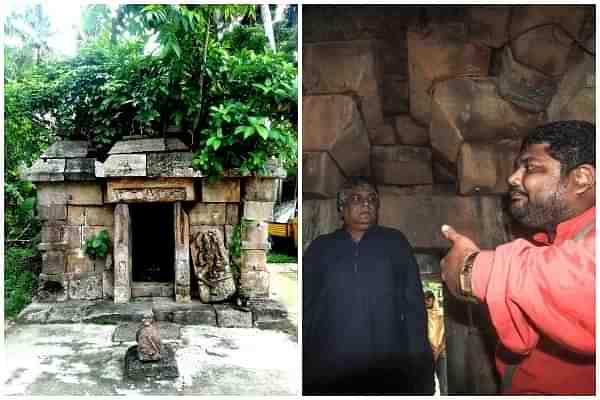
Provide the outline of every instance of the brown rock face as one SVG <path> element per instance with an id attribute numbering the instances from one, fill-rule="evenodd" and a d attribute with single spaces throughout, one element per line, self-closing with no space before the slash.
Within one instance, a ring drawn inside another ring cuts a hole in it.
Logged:
<path id="1" fill-rule="evenodd" d="M 429 132 L 427 128 L 418 124 L 411 118 L 409 114 L 396 116 L 394 120 L 395 124 L 396 140 L 397 144 L 421 146 L 429 144 Z"/>
<path id="2" fill-rule="evenodd" d="M 499 48 L 508 42 L 508 25 L 511 7 L 501 6 L 471 6 L 467 8 L 467 21 L 470 40 L 495 48 Z"/>
<path id="3" fill-rule="evenodd" d="M 431 157 L 431 150 L 425 147 L 405 146 L 372 146 L 372 157 L 373 175 L 378 183 L 404 185 L 416 185 L 429 184 L 433 183 Z"/>
<path id="4" fill-rule="evenodd" d="M 434 83 L 458 76 L 488 76 L 490 60 L 490 49 L 485 46 L 469 42 L 464 24 L 458 23 L 449 23 L 447 24 L 430 24 L 426 30 L 409 30 L 407 36 L 408 43 L 410 90 L 410 111 L 413 118 L 422 124 L 428 125 L 431 118 L 431 90 Z"/>
<path id="5" fill-rule="evenodd" d="M 500 196 L 472 196 L 468 197 L 456 196 L 454 192 L 442 193 L 417 193 L 406 195 L 388 191 L 383 186 L 380 190 L 380 199 L 379 224 L 401 230 L 406 236 L 412 246 L 419 249 L 444 249 L 450 247 L 450 243 L 442 236 L 440 229 L 443 224 L 450 224 L 459 232 L 464 234 L 477 241 L 482 248 L 492 248 L 507 241 L 506 231 L 504 225 Z"/>
<path id="6" fill-rule="evenodd" d="M 348 94 L 356 96 L 368 131 L 371 138 L 377 137 L 377 130 L 384 125 L 381 96 L 379 90 L 378 83 L 383 77 L 383 64 L 378 57 L 378 44 L 374 41 L 365 41 L 331 42 L 315 44 L 307 44 L 303 46 L 303 88 L 304 94 L 312 95 L 317 94 Z"/>
<path id="7" fill-rule="evenodd" d="M 594 57 L 587 53 L 583 53 L 570 65 L 559 85 L 558 91 L 552 100 L 547 110 L 549 121 L 566 120 L 572 119 L 579 120 L 584 120 L 595 124 L 595 61 Z M 595 49 L 595 41 L 593 37 L 585 43 L 587 49 Z"/>
<path id="8" fill-rule="evenodd" d="M 492 78 L 474 80 L 461 78 L 446 81 L 437 85 L 434 97 L 432 111 L 432 121 L 430 127 L 430 138 L 433 149 L 450 163 L 455 163 L 458 157 L 458 153 L 463 142 L 493 142 L 504 138 L 509 139 L 519 139 L 525 136 L 528 131 L 544 122 L 544 113 L 530 113 L 519 108 L 499 96 Z"/>
<path id="9" fill-rule="evenodd" d="M 302 156 L 303 160 L 302 174 L 303 178 L 302 185 L 302 189 L 305 196 L 326 198 L 331 197 L 335 197 L 339 189 L 344 181 L 344 177 L 334 161 L 327 152 L 304 152 Z"/>
<path id="10" fill-rule="evenodd" d="M 303 98 L 303 152 L 327 151 L 337 163 L 347 176 L 364 175 L 369 171 L 369 159 L 370 145 L 368 135 L 362 118 L 354 101 L 350 96 L 333 95 L 325 96 L 307 96 Z"/>
<path id="11" fill-rule="evenodd" d="M 572 43 L 572 37 L 576 38 L 585 16 L 585 11 L 582 7 L 568 6 L 561 7 L 551 6 L 528 6 L 526 7 L 513 7 L 510 22 L 510 35 L 513 40 L 510 46 L 515 59 L 522 64 L 552 77 L 561 75 L 565 72 L 568 54 Z"/>
<path id="12" fill-rule="evenodd" d="M 471 194 L 475 193 L 484 194 L 499 194 L 506 193 L 508 189 L 507 179 L 512 174 L 514 161 L 520 149 L 521 141 L 508 139 L 495 143 L 466 142 L 462 145 L 457 165 L 460 194 Z"/>

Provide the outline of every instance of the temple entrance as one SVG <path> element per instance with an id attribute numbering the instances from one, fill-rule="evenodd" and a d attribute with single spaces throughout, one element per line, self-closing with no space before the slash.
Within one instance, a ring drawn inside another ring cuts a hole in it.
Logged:
<path id="1" fill-rule="evenodd" d="M 174 264 L 175 246 L 174 219 L 173 203 L 150 203 L 146 204 L 130 204 L 132 252 L 132 297 L 144 297 L 173 296 L 173 286 L 175 278 Z"/>

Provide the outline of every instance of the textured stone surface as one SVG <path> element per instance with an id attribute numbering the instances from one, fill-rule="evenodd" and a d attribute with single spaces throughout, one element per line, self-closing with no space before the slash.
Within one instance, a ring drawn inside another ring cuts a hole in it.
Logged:
<path id="1" fill-rule="evenodd" d="M 431 153 L 430 149 L 425 147 L 405 146 L 372 146 L 372 160 L 373 176 L 378 183 L 403 185 L 430 184 L 433 182 L 431 162 Z"/>
<path id="2" fill-rule="evenodd" d="M 116 154 L 108 156 L 104 163 L 104 175 L 107 177 L 143 177 L 147 176 L 146 163 L 146 154 Z"/>
<path id="3" fill-rule="evenodd" d="M 147 172 L 148 176 L 153 177 L 201 177 L 204 175 L 199 171 L 197 171 L 192 168 L 193 153 L 189 152 L 174 152 L 170 153 L 148 153 L 146 161 L 147 163 Z"/>
<path id="4" fill-rule="evenodd" d="M 114 272 L 115 276 L 114 285 L 114 303 L 127 303 L 131 297 L 132 258 L 132 240 L 131 221 L 128 204 L 117 204 L 114 213 L 114 219 L 115 223 L 114 230 L 115 234 L 113 243 L 114 249 Z"/>
<path id="5" fill-rule="evenodd" d="M 277 189 L 279 180 L 275 178 L 269 178 L 249 177 L 244 179 L 244 193 L 243 200 L 277 202 Z"/>
<path id="6" fill-rule="evenodd" d="M 66 259 L 65 255 L 63 251 L 47 251 L 42 253 L 42 272 L 46 274 L 53 274 L 64 273 L 66 268 Z"/>
<path id="7" fill-rule="evenodd" d="M 73 205 L 103 205 L 103 192 L 101 182 L 70 182 L 65 184 L 65 189 L 68 195 L 68 204 Z"/>
<path id="8" fill-rule="evenodd" d="M 497 141 L 503 138 L 510 139 L 519 139 L 523 137 L 533 128 L 543 123 L 545 118 L 543 113 L 530 113 L 521 109 L 499 96 L 493 79 L 474 79 L 456 78 L 437 84 L 432 106 L 432 120 L 430 128 L 430 136 L 432 148 L 447 161 L 451 163 L 456 162 L 461 145 L 465 141 Z"/>
<path id="9" fill-rule="evenodd" d="M 65 221 L 67 216 L 66 205 L 41 205 L 38 200 L 37 208 L 38 216 L 41 221 Z"/>
<path id="10" fill-rule="evenodd" d="M 553 77 L 544 74 L 519 62 L 514 56 L 509 46 L 506 46 L 503 51 L 500 71 L 498 75 L 498 92 L 502 97 L 507 99 L 521 108 L 530 112 L 540 112 L 544 111 L 557 91 L 561 76 Z"/>
<path id="11" fill-rule="evenodd" d="M 369 136 L 355 101 L 352 97 L 339 95 L 327 95 L 323 96 L 303 96 L 303 152 L 327 151 L 347 175 L 356 175 L 367 174 L 369 169 L 369 153 L 370 147 Z"/>
<path id="12" fill-rule="evenodd" d="M 577 38 L 581 28 L 585 14 L 585 8 L 569 6 L 558 7 L 554 6 L 538 6 L 512 7 L 509 28 L 512 40 L 510 46 L 516 60 L 525 65 L 544 73 L 549 76 L 558 76 L 564 73 L 566 68 L 567 58 L 572 42 L 572 37 Z M 532 29 L 536 25 L 552 23 L 559 25 L 562 29 L 551 26 L 542 26 Z"/>
<path id="13" fill-rule="evenodd" d="M 62 242 L 64 235 L 64 224 L 49 224 L 47 223 L 42 226 L 41 233 L 41 243 L 58 242 Z"/>
<path id="14" fill-rule="evenodd" d="M 227 204 L 226 207 L 226 224 L 231 225 L 236 225 L 238 224 L 240 220 L 239 215 L 240 205 L 237 203 L 233 203 L 231 204 Z"/>
<path id="15" fill-rule="evenodd" d="M 65 158 L 61 159 L 39 159 L 35 161 L 31 167 L 22 171 L 22 179 L 34 182 L 41 182 L 64 181 L 65 177 L 64 173 L 66 164 Z"/>
<path id="16" fill-rule="evenodd" d="M 313 197 L 334 197 L 344 182 L 345 178 L 337 165 L 327 152 L 303 152 L 302 157 L 302 189 L 304 194 Z"/>
<path id="17" fill-rule="evenodd" d="M 450 243 L 442 236 L 440 229 L 443 224 L 448 224 L 452 226 L 459 232 L 477 240 L 479 245 L 483 248 L 493 248 L 507 241 L 504 217 L 501 205 L 501 198 L 497 196 L 474 196 L 470 197 L 456 196 L 454 192 L 444 193 L 420 193 L 404 195 L 380 189 L 380 203 L 379 222 L 383 225 L 401 230 L 406 236 L 412 247 L 423 249 L 446 249 L 450 247 Z"/>
<path id="18" fill-rule="evenodd" d="M 40 158 L 85 158 L 88 154 L 88 141 L 80 141 L 64 140 L 62 141 L 58 141 L 53 144 L 44 152 Z"/>
<path id="19" fill-rule="evenodd" d="M 141 325 L 141 322 L 130 322 L 128 323 L 123 323 L 119 324 L 113 333 L 111 340 L 114 342 L 136 342 L 136 334 Z M 181 327 L 177 324 L 167 322 L 163 322 L 158 324 L 161 340 L 177 340 L 181 338 Z"/>
<path id="20" fill-rule="evenodd" d="M 65 169 L 65 180 L 82 181 L 96 180 L 95 171 L 95 164 L 96 160 L 93 158 L 74 158 L 72 159 L 67 159 Z"/>
<path id="21" fill-rule="evenodd" d="M 133 281 L 131 287 L 131 297 L 174 297 L 174 287 L 173 283 L 169 282 L 137 282 Z"/>
<path id="22" fill-rule="evenodd" d="M 566 120 L 584 120 L 595 124 L 595 59 L 591 55 L 582 52 L 578 57 L 574 57 L 574 61 L 569 67 L 565 75 L 561 81 L 557 92 L 550 104 L 547 110 L 549 121 Z M 587 49 L 595 49 L 595 41 L 593 37 L 585 43 Z"/>
<path id="23" fill-rule="evenodd" d="M 341 217 L 337 210 L 337 203 L 336 199 L 308 199 L 304 198 L 302 202 L 302 248 L 306 251 L 308 244 L 318 236 L 324 234 L 329 233 L 342 226 Z"/>
<path id="24" fill-rule="evenodd" d="M 157 320 L 162 321 L 166 321 L 184 325 L 203 325 L 216 326 L 216 313 L 213 305 L 203 304 L 196 299 L 193 299 L 191 303 L 185 304 L 178 303 L 176 304 L 158 304 L 154 305 L 152 310 Z"/>
<path id="25" fill-rule="evenodd" d="M 65 274 L 65 276 L 69 281 L 69 285 L 68 289 L 69 299 L 82 300 L 91 300 L 102 299 L 103 296 L 102 291 L 102 273 L 88 272 L 86 273 L 75 273 Z"/>
<path id="26" fill-rule="evenodd" d="M 106 202 L 109 203 L 122 201 L 131 202 L 151 202 L 162 201 L 166 202 L 179 201 L 192 201 L 196 198 L 193 178 L 154 178 L 150 179 L 140 178 L 124 178 L 122 179 L 108 179 L 106 189 Z"/>
<path id="27" fill-rule="evenodd" d="M 444 24 L 429 24 L 427 31 L 409 30 L 407 34 L 409 63 L 410 112 L 413 118 L 422 124 L 428 125 L 431 119 L 431 90 L 434 82 L 441 81 L 457 75 L 482 76 L 488 76 L 491 52 L 488 47 L 469 42 L 464 24 L 460 23 L 448 23 Z"/>
<path id="28" fill-rule="evenodd" d="M 266 251 L 262 250 L 242 250 L 241 256 L 242 258 L 242 263 L 241 267 L 242 271 L 264 271 L 266 268 L 267 260 L 266 255 Z"/>
<path id="29" fill-rule="evenodd" d="M 142 139 L 128 140 L 123 140 L 116 142 L 107 154 L 130 154 L 135 153 L 158 152 L 172 151 L 172 152 L 188 150 L 187 146 L 179 139 L 175 138 L 140 138 Z"/>
<path id="30" fill-rule="evenodd" d="M 104 260 L 93 260 L 86 256 L 83 251 L 77 250 L 71 250 L 67 252 L 67 266 L 66 273 L 79 273 L 102 272 L 103 270 Z M 101 287 L 101 281 L 100 284 Z"/>
<path id="31" fill-rule="evenodd" d="M 190 225 L 224 225 L 226 222 L 226 208 L 224 203 L 196 203 L 193 208 L 189 211 Z"/>
<path id="32" fill-rule="evenodd" d="M 163 343 L 161 347 L 161 358 L 157 361 L 150 361 L 144 362 L 139 360 L 137 356 L 137 345 L 128 348 L 125 356 L 124 369 L 124 374 L 126 378 L 133 380 L 154 380 L 174 379 L 179 376 L 179 372 L 174 349 L 168 344 Z"/>
<path id="33" fill-rule="evenodd" d="M 215 307 L 217 318 L 217 327 L 234 328 L 248 328 L 252 327 L 252 313 L 234 309 L 226 305 L 218 304 L 213 306 Z"/>
<path id="34" fill-rule="evenodd" d="M 199 299 L 204 303 L 222 302 L 232 296 L 235 292 L 235 284 L 229 261 L 229 253 L 226 248 L 223 233 L 223 227 L 206 227 L 193 236 L 189 246 L 185 248 L 186 253 L 191 252 L 191 256 L 195 274 L 198 284 Z M 189 270 L 189 260 L 185 267 Z"/>
<path id="35" fill-rule="evenodd" d="M 521 140 L 506 140 L 496 143 L 463 143 L 457 164 L 459 187 L 459 194 L 466 194 L 478 193 L 482 194 L 500 194 L 508 192 L 508 186 L 507 179 L 512 174 L 514 161 L 519 151 L 521 144 Z"/>
<path id="36" fill-rule="evenodd" d="M 470 6 L 466 8 L 467 15 L 466 18 L 470 40 L 476 42 L 495 48 L 501 48 L 508 40 L 508 25 L 511 11 L 511 7 L 501 6 Z"/>
<path id="37" fill-rule="evenodd" d="M 243 217 L 244 219 L 260 221 L 265 221 L 272 220 L 274 203 L 272 202 L 243 201 L 244 206 Z"/>
<path id="38" fill-rule="evenodd" d="M 240 276 L 239 293 L 240 296 L 252 299 L 259 298 L 268 298 L 270 294 L 270 283 L 269 272 L 252 270 L 253 271 L 242 271 Z"/>
<path id="39" fill-rule="evenodd" d="M 386 74 L 383 79 L 382 104 L 384 114 L 394 114 L 409 113 L 409 85 L 408 76 L 406 75 Z M 395 53 L 395 59 L 398 59 L 398 53 Z"/>
<path id="40" fill-rule="evenodd" d="M 250 221 L 244 225 L 244 229 L 242 229 L 242 247 L 245 249 L 263 249 L 268 242 L 268 223 L 260 221 Z"/>
<path id="41" fill-rule="evenodd" d="M 255 325 L 259 322 L 285 319 L 288 317 L 288 313 L 286 307 L 281 303 L 271 299 L 253 299 L 248 302 L 248 306 L 251 308 Z"/>
<path id="42" fill-rule="evenodd" d="M 429 132 L 427 128 L 418 124 L 408 114 L 396 116 L 394 119 L 396 136 L 396 144 L 423 146 L 429 144 Z"/>
<path id="43" fill-rule="evenodd" d="M 175 296 L 176 302 L 183 303 L 191 301 L 190 288 L 190 228 L 189 224 L 190 218 L 183 208 L 181 202 L 177 202 L 174 206 L 175 238 Z"/>
<path id="44" fill-rule="evenodd" d="M 207 180 L 203 180 L 201 186 L 201 193 L 202 191 L 201 200 L 203 202 L 222 202 L 235 203 L 240 201 L 240 179 L 220 179 L 214 182 L 210 182 Z"/>

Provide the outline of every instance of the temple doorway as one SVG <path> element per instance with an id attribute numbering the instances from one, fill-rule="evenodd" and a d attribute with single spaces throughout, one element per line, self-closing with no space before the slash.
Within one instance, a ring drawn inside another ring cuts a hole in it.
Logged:
<path id="1" fill-rule="evenodd" d="M 174 267 L 175 263 L 174 211 L 172 203 L 147 203 L 143 204 L 130 204 L 132 255 L 132 297 L 157 297 L 174 296 L 173 288 L 175 277 Z"/>

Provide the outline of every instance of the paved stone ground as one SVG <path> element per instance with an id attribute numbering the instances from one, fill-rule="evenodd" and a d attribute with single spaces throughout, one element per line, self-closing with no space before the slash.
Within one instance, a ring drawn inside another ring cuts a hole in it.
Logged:
<path id="1" fill-rule="evenodd" d="M 135 344 L 131 335 L 131 319 L 113 321 L 109 318 L 102 324 L 80 322 L 81 309 L 89 311 L 87 304 L 74 307 L 73 311 L 65 310 L 66 321 L 72 313 L 73 323 L 5 323 L 4 361 L 2 371 L 3 394 L 12 395 L 266 395 L 298 395 L 300 359 L 297 338 L 297 284 L 296 271 L 286 268 L 271 274 L 272 299 L 283 304 L 288 313 L 287 320 L 264 321 L 267 325 L 257 325 L 261 328 L 223 328 L 214 326 L 170 324 L 162 340 L 173 345 L 180 373 L 178 379 L 139 383 L 125 380 L 123 373 L 124 356 L 128 347 Z M 134 305 L 132 315 L 136 315 L 148 305 Z"/>
<path id="2" fill-rule="evenodd" d="M 26 325 L 17 324 L 5 332 L 4 394 L 11 395 L 127 395 L 132 394 L 161 395 L 293 395 L 297 393 L 299 370 L 298 344 L 286 333 L 248 328 L 221 328 L 201 326 L 185 326 L 181 328 L 181 339 L 169 341 L 176 350 L 176 358 L 181 376 L 177 379 L 143 383 L 131 382 L 124 379 L 123 368 L 125 351 L 136 342 L 114 343 L 111 338 L 117 325 L 76 324 Z"/>

